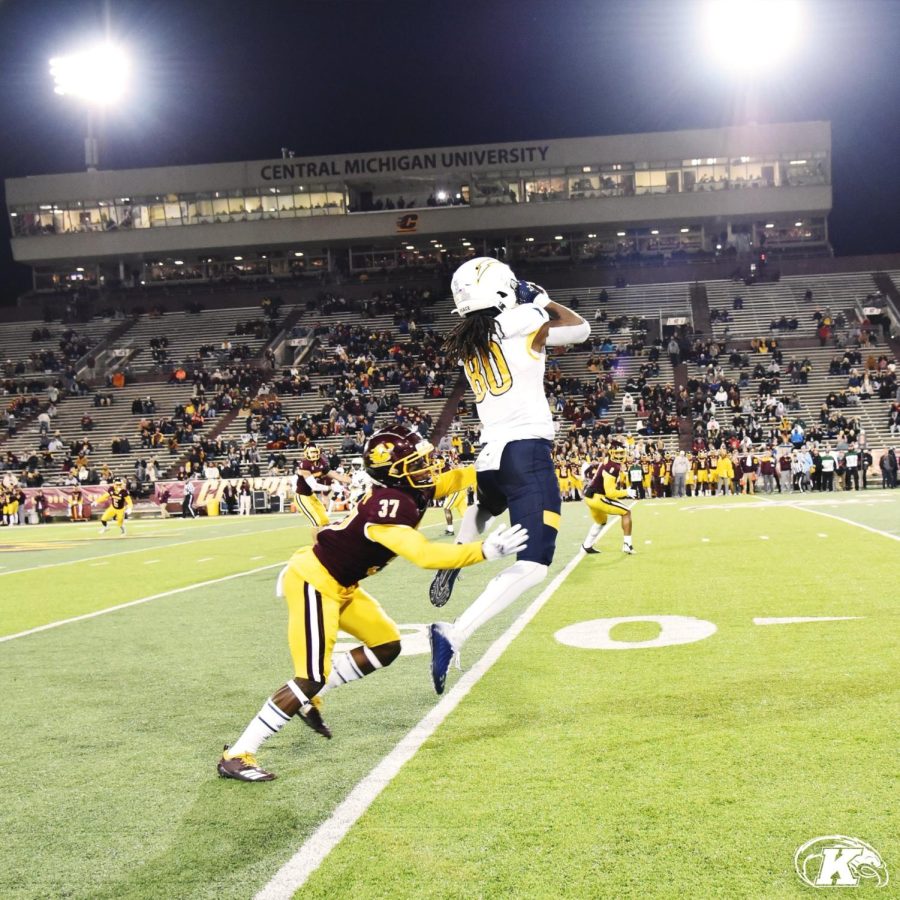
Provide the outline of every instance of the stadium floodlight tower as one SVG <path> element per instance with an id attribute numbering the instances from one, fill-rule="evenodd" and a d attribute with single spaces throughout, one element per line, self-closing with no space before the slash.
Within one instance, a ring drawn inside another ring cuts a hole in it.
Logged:
<path id="1" fill-rule="evenodd" d="M 84 103 L 87 111 L 87 132 L 85 140 L 85 164 L 88 171 L 95 171 L 99 163 L 98 142 L 94 132 L 94 115 L 97 110 L 108 107 L 118 101 L 126 90 L 130 73 L 130 62 L 125 51 L 106 41 L 68 55 L 56 57 L 50 60 L 50 71 L 55 83 L 54 92 L 63 96 L 71 96 Z"/>
<path id="2" fill-rule="evenodd" d="M 711 55 L 737 78 L 769 74 L 778 63 L 784 60 L 796 45 L 802 29 L 804 17 L 803 4 L 798 0 L 707 0 L 703 15 L 703 28 L 707 45 Z"/>

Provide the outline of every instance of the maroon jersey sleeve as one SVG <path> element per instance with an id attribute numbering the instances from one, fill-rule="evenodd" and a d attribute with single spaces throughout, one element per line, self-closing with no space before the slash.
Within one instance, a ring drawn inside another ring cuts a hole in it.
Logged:
<path id="1" fill-rule="evenodd" d="M 394 554 L 386 547 L 368 538 L 366 528 L 368 524 L 418 526 L 424 513 L 410 493 L 391 487 L 375 487 L 358 505 L 353 513 L 340 522 L 319 530 L 313 550 L 319 560 L 339 583 L 347 587 L 378 571 L 394 558 Z"/>

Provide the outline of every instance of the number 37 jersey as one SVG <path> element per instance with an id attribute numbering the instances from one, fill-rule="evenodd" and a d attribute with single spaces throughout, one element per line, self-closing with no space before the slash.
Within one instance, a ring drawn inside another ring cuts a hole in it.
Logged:
<path id="1" fill-rule="evenodd" d="M 481 441 L 486 444 L 497 441 L 505 443 L 516 440 L 531 438 L 554 439 L 552 416 L 544 391 L 545 352 L 538 352 L 532 347 L 532 343 L 542 325 L 550 319 L 543 309 L 527 304 L 503 311 L 496 317 L 497 329 L 490 343 L 490 353 L 461 361 L 466 378 L 474 394 L 482 429 Z"/>

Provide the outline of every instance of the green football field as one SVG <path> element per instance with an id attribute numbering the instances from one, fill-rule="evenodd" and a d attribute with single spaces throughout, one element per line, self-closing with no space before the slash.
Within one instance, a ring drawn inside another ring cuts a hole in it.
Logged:
<path id="1" fill-rule="evenodd" d="M 222 744 L 234 740 L 267 696 L 291 675 L 283 602 L 273 595 L 278 568 L 309 535 L 299 516 L 130 522 L 128 536 L 98 535 L 91 524 L 3 529 L 0 533 L 0 722 L 3 731 L 0 898 L 78 898 L 423 897 L 790 897 L 812 894 L 793 871 L 796 848 L 819 835 L 851 835 L 876 847 L 892 876 L 885 897 L 900 883 L 900 786 L 897 779 L 900 666 L 900 492 L 873 490 L 862 495 L 643 501 L 634 507 L 636 556 L 623 556 L 618 523 L 599 540 L 600 556 L 577 557 L 589 520 L 582 504 L 566 504 L 551 576 L 471 639 L 440 703 L 430 684 L 424 623 L 457 615 L 504 562 L 468 569 L 441 614 L 426 600 L 430 575 L 399 559 L 366 584 L 404 630 L 404 655 L 389 669 L 329 695 L 324 713 L 335 734 L 330 743 L 294 721 L 262 748 L 259 762 L 280 776 L 270 784 L 242 784 L 215 776 Z M 424 523 L 426 536 L 445 541 L 441 513 L 431 510 Z"/>

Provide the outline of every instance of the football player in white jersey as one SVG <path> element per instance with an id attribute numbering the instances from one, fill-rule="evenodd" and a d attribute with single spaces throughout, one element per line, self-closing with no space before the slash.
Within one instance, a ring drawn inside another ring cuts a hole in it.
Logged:
<path id="1" fill-rule="evenodd" d="M 372 479 L 364 469 L 362 457 L 356 457 L 351 460 L 351 470 L 349 490 L 351 507 L 355 508 L 365 495 L 372 487 L 373 483 Z"/>
<path id="2" fill-rule="evenodd" d="M 428 627 L 432 653 L 431 671 L 436 693 L 442 693 L 451 661 L 466 640 L 478 628 L 545 577 L 553 557 L 560 519 L 561 501 L 552 458 L 554 425 L 543 387 L 546 347 L 583 343 L 590 335 L 590 325 L 579 315 L 550 299 L 541 287 L 517 279 L 508 265 L 491 258 L 474 258 L 456 270 L 452 282 L 453 301 L 462 320 L 448 336 L 443 347 L 448 357 L 459 359 L 473 393 L 481 422 L 483 447 L 477 459 L 477 503 L 466 511 L 457 540 L 468 543 L 485 530 L 491 518 L 509 509 L 511 523 L 523 525 L 529 532 L 528 546 L 518 553 L 516 563 L 495 577 L 454 623 L 439 622 Z M 443 606 L 448 600 L 459 570 L 448 570 L 437 574 L 428 593 L 434 606 Z"/>

